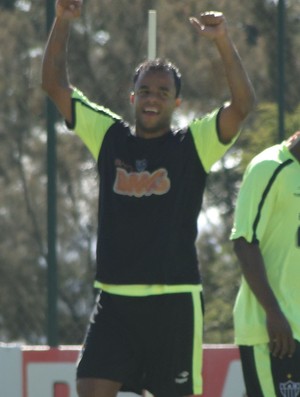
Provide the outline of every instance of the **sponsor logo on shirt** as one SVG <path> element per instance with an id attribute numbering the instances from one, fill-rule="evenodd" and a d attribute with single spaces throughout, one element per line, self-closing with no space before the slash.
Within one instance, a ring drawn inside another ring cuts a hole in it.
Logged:
<path id="1" fill-rule="evenodd" d="M 163 168 L 160 168 L 155 171 L 151 173 L 147 171 L 138 172 L 134 172 L 123 169 L 124 168 L 116 167 L 116 177 L 113 188 L 114 192 L 118 194 L 127 196 L 140 198 L 144 196 L 159 195 L 163 195 L 167 193 L 170 189 L 170 185 L 171 185 L 167 170 Z"/>
<path id="2" fill-rule="evenodd" d="M 136 169 L 138 172 L 142 172 L 142 171 L 146 170 L 147 164 L 147 160 L 145 159 L 141 159 L 143 160 L 136 160 L 135 165 L 136 165 Z"/>
<path id="3" fill-rule="evenodd" d="M 299 197 L 300 197 L 300 186 L 298 186 L 296 192 L 294 192 L 294 196 Z"/>

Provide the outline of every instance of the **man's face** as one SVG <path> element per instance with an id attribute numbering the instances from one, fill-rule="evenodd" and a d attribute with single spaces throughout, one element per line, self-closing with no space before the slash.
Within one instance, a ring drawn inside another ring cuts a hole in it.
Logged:
<path id="1" fill-rule="evenodd" d="M 170 126 L 173 113 L 175 109 L 180 103 L 180 99 L 176 97 L 176 91 L 174 78 L 171 72 L 159 71 L 147 71 L 141 73 L 135 85 L 131 100 L 134 108 L 136 123 L 136 131 L 137 135 L 146 138 L 157 137 L 166 133 L 170 130 Z"/>

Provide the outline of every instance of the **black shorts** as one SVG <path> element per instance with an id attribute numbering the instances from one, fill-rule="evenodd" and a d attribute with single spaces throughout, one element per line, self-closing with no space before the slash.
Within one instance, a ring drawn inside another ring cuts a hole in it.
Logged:
<path id="1" fill-rule="evenodd" d="M 282 359 L 276 358 L 269 353 L 268 344 L 262 344 L 251 346 L 239 346 L 242 366 L 245 384 L 246 385 L 247 397 L 293 397 L 300 396 L 300 343 L 296 340 L 296 351 L 291 358 L 287 356 Z"/>
<path id="2" fill-rule="evenodd" d="M 77 369 L 77 378 L 91 378 L 106 379 L 121 382 L 123 391 L 130 391 L 140 394 L 142 390 L 147 390 L 156 396 L 171 397 L 202 394 L 202 349 L 203 315 L 202 295 L 199 291 L 188 293 L 167 294 L 143 297 L 132 297 L 109 294 L 102 291 L 99 295 L 92 315 Z"/>

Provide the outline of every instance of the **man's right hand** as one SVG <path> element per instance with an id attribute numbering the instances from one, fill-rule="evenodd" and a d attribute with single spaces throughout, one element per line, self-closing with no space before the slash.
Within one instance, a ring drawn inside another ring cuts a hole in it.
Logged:
<path id="1" fill-rule="evenodd" d="M 291 357 L 295 351 L 296 346 L 293 338 L 293 334 L 290 326 L 288 321 L 285 316 L 280 309 L 274 309 L 276 310 L 271 310 L 266 313 L 267 327 L 268 332 L 270 340 L 269 341 L 269 349 L 271 354 L 276 357 L 282 358 L 287 355 L 287 356 Z"/>
<path id="2" fill-rule="evenodd" d="M 56 0 L 56 17 L 62 19 L 70 21 L 80 17 L 81 13 L 82 5 L 83 0 Z"/>

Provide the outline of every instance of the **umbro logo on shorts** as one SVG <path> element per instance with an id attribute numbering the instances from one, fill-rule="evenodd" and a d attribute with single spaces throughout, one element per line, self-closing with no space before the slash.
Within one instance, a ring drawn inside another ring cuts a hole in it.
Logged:
<path id="1" fill-rule="evenodd" d="M 184 371 L 180 373 L 179 373 L 177 377 L 175 379 L 175 383 L 180 384 L 186 383 L 188 380 L 189 376 L 189 372 L 185 371 Z"/>

